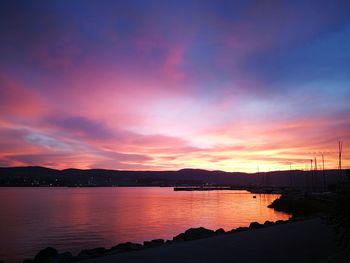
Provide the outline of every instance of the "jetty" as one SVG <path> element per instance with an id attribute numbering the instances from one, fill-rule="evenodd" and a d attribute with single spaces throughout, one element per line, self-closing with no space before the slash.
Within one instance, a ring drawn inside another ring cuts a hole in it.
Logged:
<path id="1" fill-rule="evenodd" d="M 174 187 L 174 191 L 203 191 L 220 190 L 244 190 L 242 189 L 238 189 L 227 186 L 218 187 L 214 186 L 197 186 L 195 187 Z"/>

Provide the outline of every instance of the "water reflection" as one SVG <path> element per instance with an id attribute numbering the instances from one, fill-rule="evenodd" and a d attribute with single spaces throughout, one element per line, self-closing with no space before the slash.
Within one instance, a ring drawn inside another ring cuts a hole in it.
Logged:
<path id="1" fill-rule="evenodd" d="M 141 242 L 148 239 L 159 238 L 169 239 L 173 236 L 191 227 L 201 226 L 212 229 L 223 228 L 227 230 L 241 226 L 247 226 L 250 222 L 255 221 L 262 223 L 267 220 L 274 221 L 281 219 L 288 219 L 288 215 L 273 210 L 266 207 L 279 195 L 257 195 L 257 199 L 245 191 L 210 191 L 188 192 L 175 192 L 170 188 L 136 188 L 128 187 L 126 188 L 0 188 L 0 207 L 2 212 L 0 216 L 0 258 L 9 261 L 17 261 L 26 257 L 31 257 L 39 250 L 49 245 L 57 248 L 62 251 L 69 250 L 75 253 L 84 248 L 101 246 L 110 247 L 118 243 L 128 241 Z"/>

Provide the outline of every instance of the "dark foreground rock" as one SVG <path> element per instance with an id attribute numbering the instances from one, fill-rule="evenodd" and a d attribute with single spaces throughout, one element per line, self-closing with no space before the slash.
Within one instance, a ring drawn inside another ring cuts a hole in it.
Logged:
<path id="1" fill-rule="evenodd" d="M 153 239 L 155 240 L 148 241 L 144 241 L 144 247 L 147 248 L 152 247 L 159 246 L 164 244 L 164 240 L 162 239 Z"/>
<path id="2" fill-rule="evenodd" d="M 109 253 L 118 253 L 123 252 L 134 251 L 142 249 L 144 247 L 141 244 L 129 242 L 124 242 L 126 243 L 121 243 L 113 247 L 109 250 Z"/>
<path id="3" fill-rule="evenodd" d="M 227 234 L 236 233 L 253 229 L 258 229 L 281 224 L 289 221 L 278 220 L 280 221 L 274 222 L 266 221 L 263 225 L 257 222 L 253 222 L 247 227 L 239 227 L 226 232 L 224 229 L 220 228 L 214 231 L 203 227 L 195 228 L 191 228 L 173 238 L 173 240 L 156 239 L 148 241 L 144 241 L 143 246 L 142 244 L 129 242 L 121 243 L 109 249 L 101 247 L 82 250 L 75 258 L 70 252 L 60 253 L 60 255 L 56 249 L 49 247 L 40 251 L 33 260 L 27 260 L 22 263 L 66 263 L 80 261 L 90 259 L 99 258 L 103 256 L 114 255 L 126 252 L 144 250 L 149 248 L 174 244 L 180 241 L 188 241 L 208 238 L 215 236 L 222 236 Z"/>
<path id="4" fill-rule="evenodd" d="M 34 263 L 37 263 L 48 262 L 49 258 L 50 258 L 57 255 L 58 253 L 58 252 L 55 248 L 49 247 L 46 248 L 40 251 L 39 252 L 35 257 L 34 259 Z"/>
<path id="5" fill-rule="evenodd" d="M 222 228 L 220 228 L 216 230 L 215 233 L 216 234 L 224 234 L 225 232 L 226 231 Z"/>
<path id="6" fill-rule="evenodd" d="M 210 237 L 215 235 L 215 231 L 211 230 L 201 227 L 198 228 L 191 228 L 180 234 L 174 237 L 173 240 L 177 241 L 180 240 L 188 241 L 193 240 Z"/>
<path id="7" fill-rule="evenodd" d="M 250 222 L 249 228 L 253 229 L 257 229 L 263 227 L 263 225 L 257 222 L 252 222 L 251 224 Z"/>
<path id="8" fill-rule="evenodd" d="M 102 247 L 98 247 L 98 248 L 82 250 L 78 255 L 77 260 L 82 260 L 90 258 L 93 258 L 104 255 L 108 250 L 107 249 Z"/>
<path id="9" fill-rule="evenodd" d="M 284 194 L 279 198 L 273 201 L 268 207 L 273 209 L 291 214 L 293 214 L 293 217 L 302 217 L 311 216 L 319 214 L 328 214 L 334 205 L 334 198 L 335 198 L 334 194 L 322 193 L 287 193 L 289 194 Z"/>
<path id="10" fill-rule="evenodd" d="M 74 259 L 72 253 L 68 252 L 64 252 L 51 257 L 48 260 L 49 263 L 69 263 L 73 261 Z"/>
<path id="11" fill-rule="evenodd" d="M 247 227 L 238 227 L 238 228 L 230 230 L 230 231 L 227 232 L 229 233 L 240 232 L 249 230 L 249 228 Z"/>
<path id="12" fill-rule="evenodd" d="M 274 222 L 268 221 L 264 221 L 266 222 L 262 225 L 266 226 L 270 226 L 274 225 Z"/>
<path id="13" fill-rule="evenodd" d="M 333 256 L 337 249 L 335 239 L 335 234 L 330 227 L 317 217 L 313 219 L 296 221 L 242 232 L 236 233 L 219 235 L 209 238 L 205 238 L 188 242 L 177 242 L 172 245 L 166 245 L 130 253 L 121 253 L 111 256 L 103 257 L 87 261 L 87 263 L 114 263 L 118 262 L 127 263 L 143 263 L 147 262 L 154 263 L 177 263 L 181 262 L 188 263 L 209 263 L 218 262 L 222 263 L 243 262 L 274 262 L 293 263 L 297 262 L 306 263 L 310 262 L 345 263 L 349 262 L 349 257 L 345 260 L 327 261 L 327 259 Z"/>

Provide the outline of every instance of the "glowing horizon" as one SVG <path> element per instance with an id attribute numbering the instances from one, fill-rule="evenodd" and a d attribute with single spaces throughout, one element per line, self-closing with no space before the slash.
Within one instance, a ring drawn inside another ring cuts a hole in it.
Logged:
<path id="1" fill-rule="evenodd" d="M 5 1 L 0 11 L 0 157 L 0 166 L 37 165 L 60 169 L 69 168 L 97 168 L 131 170 L 176 170 L 184 168 L 197 168 L 213 170 L 252 172 L 261 171 L 310 168 L 310 159 L 317 157 L 319 166 L 324 152 L 326 169 L 338 168 L 338 141 L 343 141 L 343 168 L 350 168 L 350 74 L 350 29 L 349 4 L 345 1 L 294 1 L 287 3 L 251 1 L 159 1 L 121 1 L 98 3 L 83 1 L 53 1 L 41 3 L 22 1 Z"/>

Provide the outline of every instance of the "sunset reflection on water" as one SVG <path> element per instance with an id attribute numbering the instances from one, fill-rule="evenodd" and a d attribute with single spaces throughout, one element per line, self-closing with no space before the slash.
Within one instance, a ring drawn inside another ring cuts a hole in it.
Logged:
<path id="1" fill-rule="evenodd" d="M 11 262 L 32 256 L 39 250 L 50 245 L 62 251 L 69 251 L 76 253 L 85 248 L 91 248 L 100 246 L 109 247 L 125 241 L 141 242 L 145 240 L 157 238 L 169 239 L 189 228 L 202 226 L 211 229 L 223 228 L 227 230 L 241 226 L 248 226 L 250 222 L 255 221 L 262 223 L 267 220 L 274 221 L 282 219 L 288 219 L 289 215 L 267 208 L 270 203 L 280 195 L 270 194 L 260 194 L 253 198 L 253 194 L 243 191 L 224 190 L 220 191 L 193 191 L 175 192 L 172 188 L 142 187 L 125 187 L 121 188 L 0 188 L 0 204 L 1 208 L 0 221 L 2 227 L 0 235 L 0 259 Z"/>

